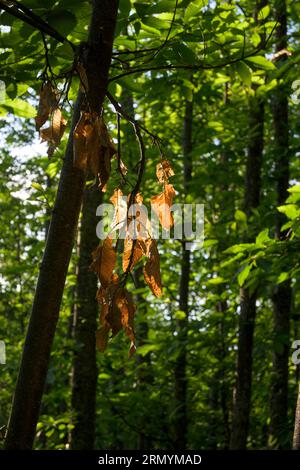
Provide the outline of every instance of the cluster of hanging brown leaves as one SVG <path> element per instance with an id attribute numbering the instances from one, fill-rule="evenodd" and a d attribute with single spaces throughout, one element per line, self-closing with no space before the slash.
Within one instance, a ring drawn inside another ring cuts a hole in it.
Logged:
<path id="1" fill-rule="evenodd" d="M 162 160 L 162 162 L 157 165 L 156 170 L 156 174 L 159 182 L 164 185 L 164 191 L 158 195 L 151 197 L 151 205 L 153 209 L 159 218 L 162 227 L 168 230 L 174 225 L 173 215 L 170 209 L 173 203 L 173 199 L 175 195 L 175 191 L 173 185 L 168 183 L 169 177 L 174 176 L 174 172 L 168 160 Z"/>
<path id="2" fill-rule="evenodd" d="M 133 302 L 132 296 L 123 285 L 122 281 L 117 274 L 113 272 L 115 268 L 116 260 L 116 252 L 114 247 L 112 238 L 108 237 L 103 241 L 102 245 L 97 247 L 93 254 L 93 261 L 90 268 L 96 273 L 100 281 L 101 285 L 97 293 L 97 299 L 100 306 L 100 322 L 101 326 L 96 333 L 96 338 L 97 348 L 102 352 L 106 349 L 110 331 L 114 337 L 123 328 L 131 343 L 129 353 L 130 357 L 135 351 L 133 321 L 136 308 Z"/>
<path id="3" fill-rule="evenodd" d="M 113 230 L 125 228 L 126 238 L 125 236 L 122 258 L 123 279 L 114 272 L 117 258 L 116 249 L 113 245 L 113 239 L 109 236 L 96 249 L 93 253 L 93 261 L 90 269 L 96 273 L 101 284 L 97 294 L 97 299 L 101 307 L 100 318 L 100 327 L 96 333 L 97 345 L 98 349 L 103 352 L 106 348 L 110 333 L 114 336 L 123 328 L 131 343 L 129 357 L 135 352 L 134 317 L 136 308 L 131 295 L 124 286 L 124 279 L 143 257 L 147 259 L 143 269 L 144 278 L 154 295 L 158 297 L 162 295 L 162 286 L 160 270 L 160 262 L 156 239 L 152 239 L 150 221 L 141 217 L 139 211 L 135 210 L 135 215 L 128 215 L 127 206 L 121 189 L 116 189 L 110 199 L 115 209 L 113 224 Z M 175 174 L 167 160 L 163 160 L 157 167 L 156 173 L 159 182 L 164 185 L 164 191 L 160 194 L 151 198 L 151 204 L 158 215 L 163 227 L 170 228 L 174 222 L 170 210 L 175 192 L 173 186 L 168 183 L 169 177 Z M 135 216 L 137 217 L 135 236 L 131 238 L 131 233 L 129 229 L 130 223 L 134 222 Z M 139 192 L 132 202 L 138 207 L 144 200 Z"/>
<path id="4" fill-rule="evenodd" d="M 58 105 L 58 91 L 54 88 L 50 82 L 47 82 L 42 85 L 40 92 L 40 97 L 37 115 L 35 119 L 36 125 L 36 129 L 40 134 L 41 140 L 48 142 L 48 155 L 52 156 L 53 152 L 60 142 L 66 127 L 67 123 L 66 119 L 63 118 L 62 113 Z M 49 118 L 50 118 L 49 126 L 42 128 Z"/>
<path id="5" fill-rule="evenodd" d="M 116 149 L 110 137 L 106 126 L 102 117 L 95 113 L 92 114 L 88 112 L 83 111 L 73 133 L 74 149 L 74 166 L 83 170 L 86 170 L 89 165 L 93 173 L 99 180 L 99 187 L 101 191 L 106 191 L 106 184 L 109 178 L 111 170 L 111 159 L 116 153 Z"/>

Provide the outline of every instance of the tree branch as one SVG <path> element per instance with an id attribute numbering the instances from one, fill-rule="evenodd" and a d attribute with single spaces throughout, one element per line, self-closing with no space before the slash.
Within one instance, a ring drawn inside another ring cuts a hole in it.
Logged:
<path id="1" fill-rule="evenodd" d="M 13 16 L 19 19 L 45 34 L 49 35 L 51 37 L 61 43 L 68 42 L 75 51 L 75 45 L 67 39 L 37 15 L 28 8 L 20 3 L 16 0 L 0 0 L 0 7 L 7 12 Z"/>

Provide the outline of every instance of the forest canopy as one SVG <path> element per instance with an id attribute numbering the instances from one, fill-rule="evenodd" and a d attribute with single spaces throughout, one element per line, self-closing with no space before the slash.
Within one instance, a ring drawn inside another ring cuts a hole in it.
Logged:
<path id="1" fill-rule="evenodd" d="M 283 0 L 157 0 L 153 1 L 113 0 L 0 0 L 0 413 L 0 449 L 73 450 L 101 449 L 166 450 L 300 450 L 300 376 L 299 287 L 300 216 L 299 137 L 300 69 L 299 29 L 300 1 Z M 109 205 L 112 217 L 101 217 Z"/>

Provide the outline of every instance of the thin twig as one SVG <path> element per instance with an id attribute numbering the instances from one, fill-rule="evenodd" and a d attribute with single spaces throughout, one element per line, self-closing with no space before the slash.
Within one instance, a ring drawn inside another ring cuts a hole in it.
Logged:
<path id="1" fill-rule="evenodd" d="M 154 142 L 161 141 L 161 139 L 156 135 L 151 132 L 144 126 L 137 121 L 134 117 L 130 116 L 111 94 L 110 92 L 107 92 L 106 95 L 109 100 L 114 107 L 117 112 L 118 113 L 134 126 L 136 126 L 142 130 L 152 138 Z"/>
<path id="2" fill-rule="evenodd" d="M 68 42 L 71 46 L 74 51 L 76 47 L 73 43 L 63 36 L 56 30 L 28 8 L 24 5 L 20 3 L 16 0 L 0 0 L 0 5 L 5 11 L 33 27 L 38 30 L 50 36 L 54 39 L 61 43 Z"/>
<path id="3" fill-rule="evenodd" d="M 134 68 L 123 73 L 112 77 L 108 80 L 111 82 L 133 74 L 147 72 L 152 71 L 175 70 L 209 70 L 222 68 L 234 64 L 251 57 L 254 56 L 266 48 L 267 45 L 273 35 L 273 33 L 277 26 L 279 22 L 276 22 L 263 48 L 262 47 L 258 48 L 250 53 L 246 54 L 242 50 L 242 56 L 238 57 L 219 64 L 211 64 L 207 65 L 203 64 L 187 64 L 183 65 L 177 64 L 159 65 L 149 66 Z"/>

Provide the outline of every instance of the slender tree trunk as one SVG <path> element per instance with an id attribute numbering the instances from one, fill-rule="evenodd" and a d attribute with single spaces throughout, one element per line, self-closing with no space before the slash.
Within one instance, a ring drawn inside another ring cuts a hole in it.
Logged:
<path id="1" fill-rule="evenodd" d="M 73 336 L 75 340 L 75 349 L 72 376 L 72 414 L 74 427 L 71 432 L 71 440 L 70 447 L 74 450 L 84 450 L 93 449 L 95 434 L 95 408 L 97 377 L 95 333 L 97 326 L 97 315 L 98 309 L 96 297 L 97 287 L 97 279 L 94 273 L 89 271 L 89 266 L 91 262 L 91 254 L 97 245 L 96 226 L 96 208 L 101 203 L 102 197 L 97 188 L 85 189 L 83 201 L 80 235 L 76 298 L 74 309 L 74 321 Z"/>
<path id="2" fill-rule="evenodd" d="M 253 338 L 256 310 L 256 300 L 257 296 L 256 292 L 250 293 L 249 289 L 242 287 L 240 291 L 241 302 L 240 307 L 238 343 L 237 374 L 237 379 L 234 400 L 232 426 L 230 446 L 231 449 L 245 449 L 246 447 L 249 425 L 249 419 L 251 399 L 252 363 Z M 258 207 L 260 199 L 261 173 L 261 166 L 263 151 L 264 115 L 264 103 L 255 97 L 251 99 L 249 113 L 249 121 L 250 137 L 248 147 L 248 151 L 246 169 L 245 194 L 245 211 L 248 217 L 252 215 L 252 210 Z"/>
<path id="3" fill-rule="evenodd" d="M 299 383 L 298 396 L 296 409 L 295 416 L 295 424 L 294 428 L 293 445 L 293 450 L 300 450 L 300 385 Z"/>
<path id="4" fill-rule="evenodd" d="M 184 242 L 182 247 L 181 270 L 180 284 L 179 293 L 179 309 L 185 313 L 185 318 L 177 320 L 178 344 L 179 352 L 176 360 L 174 369 L 175 387 L 175 405 L 176 409 L 175 418 L 175 436 L 176 448 L 179 450 L 185 450 L 187 443 L 187 385 L 186 368 L 187 356 L 188 324 L 189 308 L 188 304 L 189 292 L 190 264 L 190 251 L 186 249 Z M 188 194 L 192 171 L 192 162 L 190 155 L 192 148 L 192 128 L 193 102 L 187 101 L 185 107 L 183 138 L 184 185 L 184 195 Z"/>
<path id="5" fill-rule="evenodd" d="M 288 280 L 276 286 L 273 296 L 274 310 L 274 342 L 272 388 L 271 407 L 271 445 L 281 449 L 290 447 L 289 431 L 288 426 L 288 371 L 289 349 L 290 320 L 291 300 L 292 295 L 290 281 Z M 280 84 L 274 92 L 273 99 L 273 104 L 274 141 L 275 147 L 274 152 L 276 160 L 277 198 L 277 204 L 282 205 L 288 196 L 289 176 L 289 144 L 288 99 L 287 91 Z M 276 52 L 286 48 L 287 46 L 287 21 L 286 0 L 275 0 L 275 18 L 279 24 L 276 34 Z M 276 235 L 278 239 L 284 238 L 285 234 L 281 229 L 284 222 L 284 215 L 277 211 L 276 230 Z M 285 63 L 286 58 L 283 56 L 279 60 L 279 67 Z"/>
<path id="6" fill-rule="evenodd" d="M 6 449 L 28 449 L 32 448 L 42 395 L 48 368 L 50 354 L 58 317 L 66 277 L 85 184 L 86 174 L 82 171 L 73 167 L 73 143 L 71 130 L 63 165 L 58 191 L 48 234 L 46 246 L 41 266 L 31 315 L 24 347 L 20 369 L 16 387 L 6 440 Z M 100 113 L 106 91 L 112 52 L 112 46 L 118 6 L 118 0 L 93 0 L 92 15 L 87 46 L 83 59 L 86 69 L 89 84 L 88 99 L 92 111 Z M 75 107 L 72 125 L 73 130 L 78 120 L 83 98 L 79 96 Z"/>
<path id="7" fill-rule="evenodd" d="M 138 391 L 145 396 L 145 400 L 147 400 L 149 396 L 150 388 L 153 382 L 153 375 L 151 367 L 151 359 L 150 352 L 143 356 L 139 355 L 137 350 L 137 357 L 138 367 L 137 371 L 138 377 Z M 142 346 L 147 343 L 149 329 L 146 317 L 147 311 L 147 305 L 142 294 L 137 294 L 137 304 L 140 305 L 139 310 L 139 316 L 141 319 L 137 326 L 137 331 L 138 345 Z M 152 443 L 149 437 L 142 429 L 141 422 L 140 425 L 140 429 L 138 439 L 138 450 L 148 450 L 152 448 Z M 143 278 L 143 271 L 141 266 L 134 273 L 135 284 L 138 289 L 144 287 Z M 143 416 L 143 421 L 146 417 L 150 410 L 145 409 Z"/>

